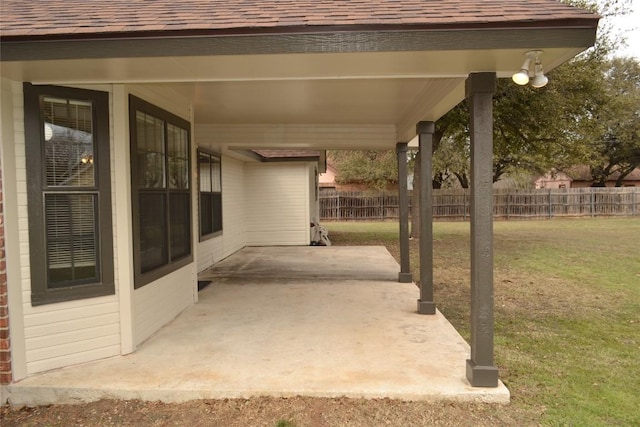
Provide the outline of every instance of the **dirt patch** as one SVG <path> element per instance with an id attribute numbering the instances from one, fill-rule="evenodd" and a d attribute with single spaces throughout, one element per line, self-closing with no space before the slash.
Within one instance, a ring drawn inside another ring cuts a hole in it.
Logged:
<path id="1" fill-rule="evenodd" d="M 249 399 L 204 400 L 177 404 L 134 401 L 112 401 L 106 400 L 82 405 L 58 405 L 34 408 L 18 408 L 2 407 L 0 423 L 3 427 L 18 426 L 158 426 L 178 425 L 194 427 L 215 425 L 220 426 L 322 427 L 327 426 L 457 426 L 464 425 L 485 426 L 508 425 L 536 425 L 540 413 L 528 412 L 505 405 L 414 402 L 384 399 L 314 398 L 306 397 L 284 398 L 261 397 Z"/>

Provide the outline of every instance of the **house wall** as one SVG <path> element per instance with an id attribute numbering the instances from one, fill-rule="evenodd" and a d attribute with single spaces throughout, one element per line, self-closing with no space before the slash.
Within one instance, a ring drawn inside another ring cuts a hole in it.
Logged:
<path id="1" fill-rule="evenodd" d="M 245 163 L 246 219 L 247 246 L 292 245 L 308 245 L 310 237 L 309 174 L 310 163 L 298 162 L 289 162 L 277 163 Z"/>
<path id="2" fill-rule="evenodd" d="M 572 179 L 568 176 L 562 172 L 558 172 L 553 174 L 549 172 L 535 180 L 535 189 L 552 189 L 567 188 L 576 187 L 572 183 Z"/>
<path id="3" fill-rule="evenodd" d="M 336 183 L 335 184 L 336 173 L 335 169 L 331 165 L 327 164 L 326 172 L 319 174 L 319 183 L 320 187 L 326 187 L 331 188 L 335 187 Z"/>
<path id="4" fill-rule="evenodd" d="M 5 201 L 12 204 L 6 213 L 5 224 L 7 231 L 7 269 L 13 377 L 14 382 L 34 373 L 120 354 L 120 332 L 118 294 L 102 297 L 32 307 L 31 302 L 31 289 L 27 200 L 25 144 L 24 127 L 24 107 L 22 83 L 3 80 L 2 85 L 3 160 L 4 176 L 13 178 L 4 180 L 5 187 L 4 191 Z M 99 86 L 92 89 L 110 92 L 110 86 Z M 111 153 L 113 158 L 114 137 L 111 133 Z M 115 173 L 112 159 L 111 169 L 112 179 Z M 12 123 L 12 132 L 7 131 L 8 123 Z M 118 244 L 114 228 L 114 247 Z"/>
<path id="5" fill-rule="evenodd" d="M 221 235 L 198 243 L 197 250 L 198 271 L 202 271 L 246 246 L 245 203 L 245 191 L 244 162 L 223 155 L 221 161 L 222 179 L 223 229 Z"/>
<path id="6" fill-rule="evenodd" d="M 22 83 L 3 79 L 1 96 L 2 106 L 2 151 L 3 197 L 5 204 L 6 254 L 9 322 L 11 341 L 11 362 L 13 382 L 39 372 L 131 352 L 139 344 L 194 302 L 196 289 L 196 266 L 195 262 L 133 292 L 131 208 L 128 113 L 128 94 L 133 94 L 192 122 L 190 99 L 158 86 L 92 85 L 76 86 L 110 93 L 110 132 L 114 261 L 115 295 L 37 306 L 31 306 L 31 289 L 24 124 L 24 107 Z M 194 218 L 198 218 L 195 190 L 193 204 Z M 194 219 L 194 243 L 198 240 L 196 223 Z"/>
<path id="7" fill-rule="evenodd" d="M 131 316 L 133 349 L 159 329 L 174 319 L 177 315 L 196 301 L 197 295 L 197 268 L 195 261 L 159 279 L 133 291 L 130 316 Z M 196 149 L 193 134 L 193 122 L 191 105 L 189 98 L 164 87 L 151 85 L 137 86 L 126 86 L 126 93 L 131 94 L 187 120 L 192 123 L 191 142 L 192 159 L 194 159 Z M 197 197 L 195 168 L 192 161 L 192 236 L 194 255 L 194 260 L 198 232 L 197 219 Z M 132 268 L 132 264 L 129 260 L 126 266 L 120 264 L 121 268 Z M 128 141 L 128 126 L 123 136 Z M 126 105 L 121 107 L 128 112 L 128 95 Z M 129 195 L 125 203 L 131 203 Z M 128 170 L 130 162 L 125 162 Z M 129 285 L 133 288 L 133 280 Z"/>

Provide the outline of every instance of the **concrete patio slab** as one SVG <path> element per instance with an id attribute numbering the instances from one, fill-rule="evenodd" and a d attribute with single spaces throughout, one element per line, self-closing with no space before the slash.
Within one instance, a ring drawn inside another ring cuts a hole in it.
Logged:
<path id="1" fill-rule="evenodd" d="M 271 247 L 267 248 L 246 248 L 200 275 L 200 279 L 212 280 L 211 284 L 199 293 L 199 301 L 141 345 L 133 354 L 36 375 L 8 387 L 8 397 L 12 404 L 41 405 L 55 403 L 75 403 L 106 399 L 136 399 L 175 402 L 197 399 L 263 396 L 308 396 L 381 398 L 385 397 L 410 400 L 439 400 L 509 402 L 509 392 L 501 382 L 497 388 L 472 388 L 465 377 L 465 361 L 469 356 L 469 346 L 442 315 L 426 316 L 415 313 L 418 290 L 414 284 L 396 283 L 399 266 L 384 247 Z"/>

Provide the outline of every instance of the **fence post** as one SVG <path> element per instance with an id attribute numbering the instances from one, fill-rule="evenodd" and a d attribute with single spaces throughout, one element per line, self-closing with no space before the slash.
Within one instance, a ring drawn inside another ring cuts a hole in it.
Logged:
<path id="1" fill-rule="evenodd" d="M 340 193 L 337 194 L 336 209 L 336 215 L 337 221 L 340 221 L 341 217 L 340 216 Z"/>
<path id="2" fill-rule="evenodd" d="M 595 215 L 595 195 L 593 187 L 590 191 L 590 209 L 591 217 L 593 218 Z"/>
<path id="3" fill-rule="evenodd" d="M 553 190 L 549 189 L 548 194 L 548 217 L 551 218 L 552 218 L 552 211 L 553 207 L 552 200 L 552 191 Z"/>
<path id="4" fill-rule="evenodd" d="M 637 198 L 638 190 L 637 188 L 634 188 L 632 199 L 632 214 L 633 216 L 637 216 L 638 214 L 638 202 Z"/>

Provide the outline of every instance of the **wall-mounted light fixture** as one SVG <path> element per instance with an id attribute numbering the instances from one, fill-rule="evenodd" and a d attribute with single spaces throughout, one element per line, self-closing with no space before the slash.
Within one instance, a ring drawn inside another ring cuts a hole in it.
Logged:
<path id="1" fill-rule="evenodd" d="M 533 87 L 538 88 L 544 87 L 548 83 L 548 79 L 544 74 L 540 58 L 543 52 L 540 50 L 533 50 L 525 53 L 526 58 L 520 70 L 514 74 L 513 73 L 512 80 L 519 85 L 525 85 L 530 82 Z M 530 69 L 532 61 L 534 64 L 534 72 L 533 79 L 530 80 Z"/>

